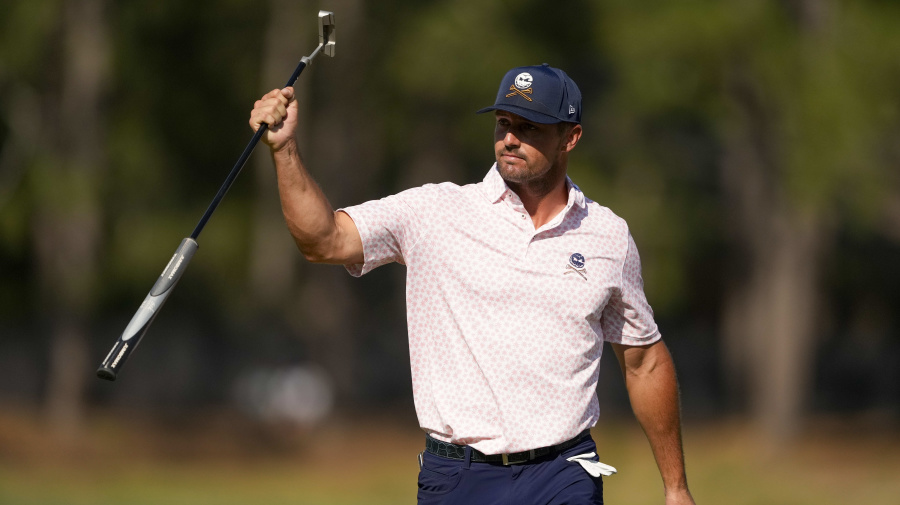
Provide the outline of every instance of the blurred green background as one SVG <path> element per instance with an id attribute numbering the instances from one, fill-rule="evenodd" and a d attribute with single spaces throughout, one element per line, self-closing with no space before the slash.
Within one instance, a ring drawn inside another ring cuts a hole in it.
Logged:
<path id="1" fill-rule="evenodd" d="M 393 264 L 354 280 L 339 267 L 311 266 L 296 252 L 281 218 L 271 161 L 259 148 L 204 231 L 192 266 L 115 384 L 92 376 L 183 237 L 188 236 L 252 134 L 246 122 L 254 100 L 282 83 L 317 42 L 317 9 L 336 12 L 337 58 L 318 57 L 298 83 L 303 154 L 335 208 L 350 205 L 429 182 L 477 183 L 491 165 L 492 121 L 473 112 L 493 102 L 499 80 L 510 67 L 546 62 L 568 71 L 584 93 L 584 137 L 571 158 L 570 175 L 590 197 L 627 219 L 642 255 L 646 291 L 680 372 L 689 478 L 697 502 L 752 504 L 898 503 L 900 459 L 900 3 L 884 0 L 487 1 L 481 0 L 265 0 L 3 0 L 0 32 L 0 504 L 192 503 L 414 503 L 415 455 L 422 448 L 411 397 L 404 309 L 404 268 Z M 616 362 L 608 355 L 600 371 L 601 423 L 594 429 L 602 460 L 620 468 L 605 484 L 608 503 L 661 503 L 661 485 L 648 448 L 632 418 Z"/>

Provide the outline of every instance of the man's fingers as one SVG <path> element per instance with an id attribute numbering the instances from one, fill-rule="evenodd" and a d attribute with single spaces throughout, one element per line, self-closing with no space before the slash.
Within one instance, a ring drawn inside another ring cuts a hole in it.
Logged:
<path id="1" fill-rule="evenodd" d="M 282 103 L 282 104 L 286 105 L 292 100 L 294 96 L 294 92 L 293 87 L 287 87 L 279 89 L 274 89 L 267 93 L 262 97 L 262 100 L 272 99 L 276 99 Z"/>
<path id="2" fill-rule="evenodd" d="M 256 101 L 250 115 L 249 124 L 254 132 L 258 132 L 263 123 L 267 124 L 270 131 L 263 140 L 272 147 L 285 135 L 272 135 L 280 131 L 289 112 L 289 108 L 293 106 L 292 110 L 296 111 L 296 104 L 294 104 L 294 91 L 292 87 L 273 89 Z"/>
<path id="3" fill-rule="evenodd" d="M 270 104 L 259 109 L 260 114 L 263 116 L 263 122 L 265 122 L 271 126 L 282 122 L 287 115 L 287 110 L 284 104 L 278 103 Z"/>
<path id="4" fill-rule="evenodd" d="M 280 101 L 286 105 L 293 97 L 293 88 L 287 87 L 288 88 L 277 89 L 279 88 L 274 89 L 263 95 L 262 100 L 272 99 L 276 99 Z"/>
<path id="5" fill-rule="evenodd" d="M 275 115 L 269 114 L 262 113 L 258 114 L 251 115 L 250 124 L 253 130 L 253 131 L 257 131 L 260 126 L 264 123 L 270 126 L 270 128 L 278 126 L 283 118 Z"/>
<path id="6" fill-rule="evenodd" d="M 272 99 L 260 100 L 256 102 L 253 110 L 251 111 L 250 124 L 255 132 L 261 123 L 267 123 L 270 127 L 281 123 L 287 115 L 287 107 L 281 101 Z"/>

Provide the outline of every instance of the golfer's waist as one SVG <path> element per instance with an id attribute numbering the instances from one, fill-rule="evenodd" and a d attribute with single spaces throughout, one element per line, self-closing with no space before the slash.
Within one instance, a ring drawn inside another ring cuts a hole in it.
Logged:
<path id="1" fill-rule="evenodd" d="M 485 454 L 471 447 L 471 462 L 497 463 L 506 465 L 524 463 L 540 458 L 555 456 L 575 446 L 590 436 L 590 430 L 585 430 L 574 438 L 555 445 L 520 452 L 505 454 Z M 426 452 L 442 457 L 451 459 L 464 460 L 467 446 L 440 441 L 426 434 Z"/>

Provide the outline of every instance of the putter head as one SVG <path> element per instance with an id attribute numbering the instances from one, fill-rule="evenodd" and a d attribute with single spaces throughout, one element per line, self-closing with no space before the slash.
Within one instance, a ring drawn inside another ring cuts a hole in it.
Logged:
<path id="1" fill-rule="evenodd" d="M 319 23 L 319 42 L 323 47 L 324 52 L 328 57 L 333 57 L 335 53 L 335 25 L 333 12 L 327 11 L 319 11 L 318 15 Z"/>

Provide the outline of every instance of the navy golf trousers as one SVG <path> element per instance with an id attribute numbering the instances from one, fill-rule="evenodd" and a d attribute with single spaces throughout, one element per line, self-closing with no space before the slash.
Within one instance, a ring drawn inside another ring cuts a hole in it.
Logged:
<path id="1" fill-rule="evenodd" d="M 466 460 L 458 460 L 441 457 L 427 452 L 422 454 L 418 483 L 418 505 L 575 505 L 602 504 L 602 477 L 592 477 L 579 463 L 566 461 L 569 457 L 596 451 L 596 445 L 589 436 L 575 446 L 559 454 L 536 459 L 527 463 L 505 466 L 501 464 L 471 462 L 471 447 L 465 450 Z"/>

